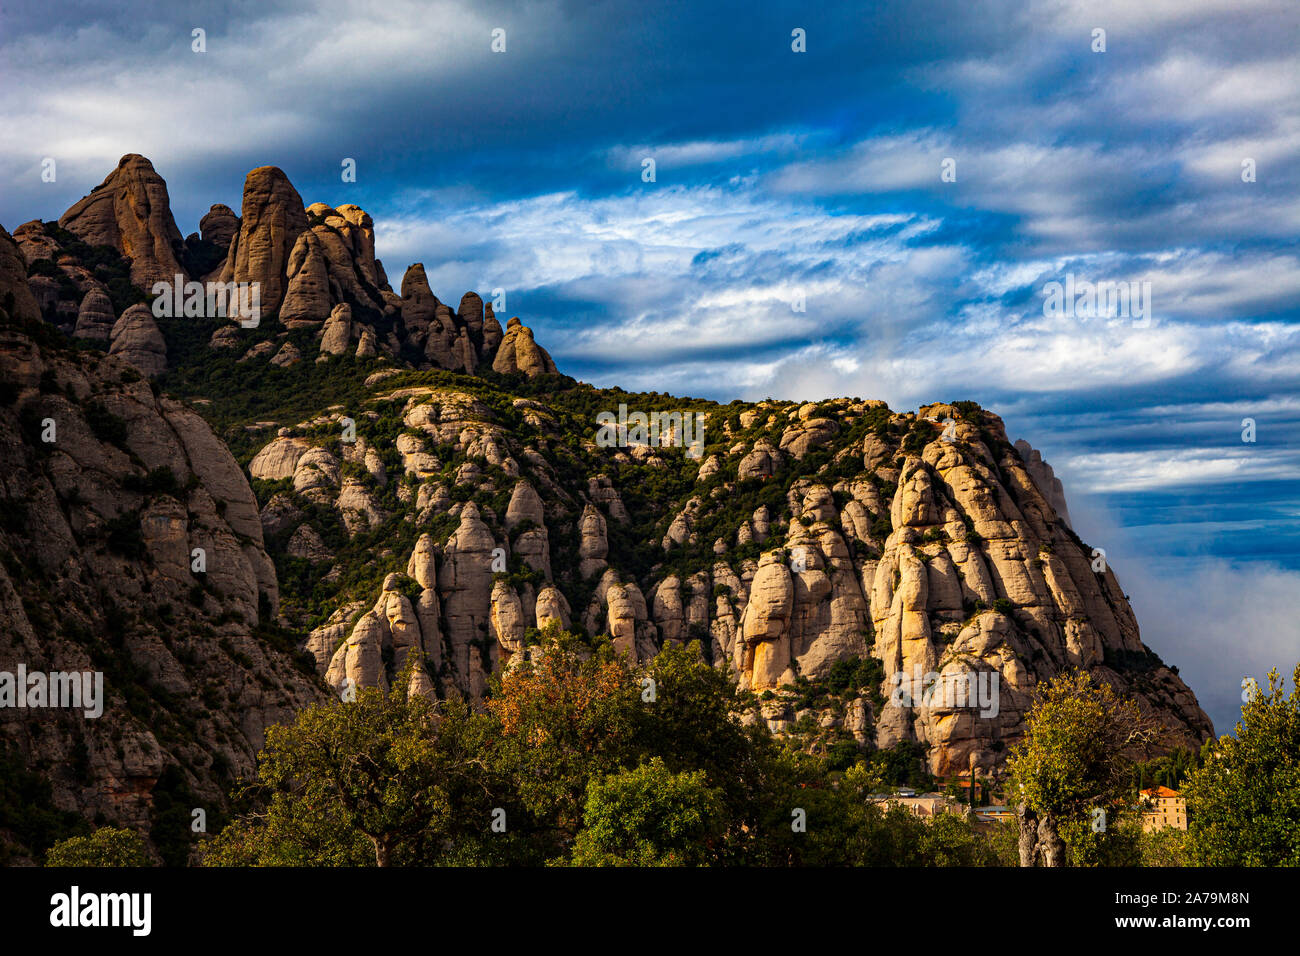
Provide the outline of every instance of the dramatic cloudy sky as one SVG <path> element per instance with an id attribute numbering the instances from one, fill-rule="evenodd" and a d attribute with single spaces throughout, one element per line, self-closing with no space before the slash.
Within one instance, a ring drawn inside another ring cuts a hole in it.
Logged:
<path id="1" fill-rule="evenodd" d="M 263 163 L 284 167 L 307 201 L 358 202 L 376 218 L 379 250 L 395 283 L 408 263 L 422 260 L 441 298 L 498 288 L 566 371 L 587 381 L 718 398 L 883 397 L 897 410 L 933 400 L 977 399 L 1043 452 L 1065 482 L 1077 531 L 1107 552 L 1138 612 L 1146 642 L 1182 670 L 1221 732 L 1233 729 L 1242 679 L 1300 659 L 1300 136 L 1300 9 L 1294 0 L 1145 0 L 811 4 L 570 2 L 318 3 L 63 3 L 5 0 L 0 22 L 0 223 L 53 218 L 97 184 L 125 152 L 144 152 L 166 179 L 183 234 L 215 202 L 239 208 L 243 173 Z M 1094 282 L 1150 282 L 1149 318 L 1045 315 L 1043 286 L 1068 275 Z M 42 158 L 57 160 L 57 182 L 41 182 Z M 356 159 L 357 183 L 341 183 L 340 163 Z M 193 29 L 206 30 L 206 53 L 191 51 Z M 1255 419 L 1257 442 L 1242 441 L 1242 419 Z M 505 29 L 506 52 L 491 52 L 493 29 Z M 806 31 L 806 53 L 791 51 L 794 29 Z M 643 159 L 654 158 L 656 181 L 642 181 Z M 955 182 L 940 179 L 944 159 L 955 161 Z M 1093 52 L 1095 28 L 1105 29 L 1105 52 Z"/>

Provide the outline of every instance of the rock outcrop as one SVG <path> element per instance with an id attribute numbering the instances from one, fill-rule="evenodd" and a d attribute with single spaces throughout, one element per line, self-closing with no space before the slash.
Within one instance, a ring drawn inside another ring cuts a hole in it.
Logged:
<path id="1" fill-rule="evenodd" d="M 777 448 L 767 439 L 761 439 L 755 443 L 752 450 L 741 459 L 738 466 L 738 475 L 739 479 L 754 478 L 765 478 L 773 476 L 781 466 L 783 461 L 783 457 Z"/>
<path id="2" fill-rule="evenodd" d="M 422 263 L 413 264 L 403 277 L 401 296 L 393 292 L 382 264 L 375 256 L 375 228 L 371 216 L 355 204 L 330 205 L 318 202 L 307 207 L 282 170 L 273 166 L 258 167 L 246 175 L 240 216 L 224 204 L 213 205 L 200 221 L 200 230 L 182 241 L 168 206 L 166 185 L 145 158 L 132 154 L 90 195 L 67 212 L 60 223 L 81 240 L 119 250 L 139 296 L 103 277 L 103 250 L 91 261 L 81 261 L 84 249 L 52 226 L 33 220 L 14 232 L 20 254 L 11 264 L 16 309 L 33 318 L 43 314 L 63 331 L 91 341 L 107 342 L 101 293 L 122 309 L 151 292 L 155 281 L 194 280 L 230 287 L 256 287 L 258 318 L 276 318 L 290 330 L 309 328 L 319 332 L 321 353 L 425 369 L 441 369 L 472 374 L 482 367 L 534 376 L 556 373 L 554 361 L 515 318 L 504 335 L 491 307 L 475 292 L 464 293 L 455 312 L 432 292 Z M 263 339 L 246 348 L 232 326 L 211 333 L 212 349 L 241 348 L 240 361 L 290 366 L 302 358 L 302 342 L 273 344 Z M 41 263 L 28 278 L 28 266 Z"/>
<path id="3" fill-rule="evenodd" d="M 228 251 L 231 241 L 240 231 L 241 221 L 231 208 L 223 204 L 213 204 L 200 221 L 200 233 L 203 240 L 211 243 L 220 250 Z"/>
<path id="4" fill-rule="evenodd" d="M 264 314 L 278 309 L 284 297 L 289 259 L 299 236 L 308 228 L 308 218 L 300 196 L 282 170 L 273 166 L 263 166 L 250 171 L 245 179 L 240 228 L 231 244 L 220 282 L 260 283 L 260 304 Z"/>
<path id="5" fill-rule="evenodd" d="M 75 337 L 106 343 L 110 342 L 115 321 L 111 299 L 106 293 L 98 289 L 93 289 L 86 293 L 82 300 L 74 333 Z"/>
<path id="6" fill-rule="evenodd" d="M 53 790 L 50 807 L 149 832 L 158 782 L 167 778 L 167 793 L 190 792 L 199 807 L 226 807 L 230 780 L 253 773 L 266 728 L 324 696 L 312 674 L 303 672 L 292 655 L 267 643 L 256 628 L 274 618 L 278 595 L 274 568 L 264 546 L 256 500 L 238 463 L 197 413 L 153 391 L 116 358 L 90 352 L 49 351 L 14 329 L 0 330 L 0 378 L 17 392 L 0 405 L 0 506 L 7 516 L 0 540 L 0 671 L 14 673 L 19 663 L 33 670 L 103 673 L 103 716 L 85 720 L 80 713 L 0 709 L 0 742 L 26 766 L 46 774 Z M 28 418 L 47 422 L 46 441 L 20 424 Z"/>
<path id="7" fill-rule="evenodd" d="M 744 645 L 739 657 L 745 682 L 753 689 L 762 690 L 793 682 L 794 675 L 791 669 L 791 620 L 794 603 L 794 586 L 782 552 L 773 552 L 763 556 L 750 588 L 750 597 L 740 621 L 740 638 Z"/>
<path id="8" fill-rule="evenodd" d="M 534 341 L 532 329 L 524 326 L 516 316 L 508 321 L 504 337 L 497 350 L 492 366 L 493 370 L 502 373 L 522 373 L 531 378 L 539 375 L 556 373 L 557 369 L 549 354 Z"/>
<path id="9" fill-rule="evenodd" d="M 112 327 L 110 338 L 110 354 L 118 356 L 146 376 L 159 375 L 167 369 L 165 341 L 149 309 L 143 305 L 134 305 L 125 311 Z"/>
<path id="10" fill-rule="evenodd" d="M 1072 527 L 1069 515 L 1063 484 L 1056 476 L 1050 464 L 1045 461 L 1038 450 L 1032 448 L 1028 442 L 1023 439 L 1015 441 L 1015 446 L 1025 463 L 1027 471 L 1042 495 L 1048 500 L 1058 515 L 1067 527 Z"/>
<path id="11" fill-rule="evenodd" d="M 129 154 L 122 157 L 116 169 L 87 196 L 68 209 L 59 219 L 59 225 L 89 244 L 111 246 L 131 260 L 131 282 L 148 291 L 156 281 L 174 282 L 175 275 L 186 273 L 181 264 L 184 242 L 172 216 L 166 183 L 144 156 Z"/>
<path id="12" fill-rule="evenodd" d="M 13 237 L 0 225 L 0 308 L 11 317 L 22 320 L 35 320 L 40 318 L 40 309 L 27 281 L 27 270 L 23 255 Z"/>
<path id="13" fill-rule="evenodd" d="M 347 304 L 342 303 L 333 307 L 325 324 L 320 345 L 320 353 L 330 355 L 343 355 L 350 351 L 353 338 L 353 325 L 351 309 Z"/>
<path id="14" fill-rule="evenodd" d="M 464 694 L 481 697 L 493 662 L 490 657 L 486 667 L 481 650 L 487 646 L 487 629 L 491 609 L 493 578 L 492 563 L 496 542 L 489 528 L 481 519 L 476 505 L 468 502 L 460 512 L 460 524 L 449 539 L 444 550 L 444 560 L 438 574 L 438 591 L 443 603 L 443 614 L 447 624 L 446 642 L 455 685 Z"/>
<path id="15" fill-rule="evenodd" d="M 61 231 L 33 222 L 0 239 L 0 306 L 92 338 L 111 321 L 110 351 L 51 383 L 48 356 L 10 328 L 0 329 L 0 355 L 20 392 L 22 442 L 33 444 L 33 425 L 54 417 L 61 437 L 40 465 L 55 498 L 15 485 L 8 498 L 56 544 L 17 546 L 93 550 L 102 538 L 137 555 L 135 525 L 153 563 L 135 568 L 134 600 L 160 577 L 186 587 L 186 606 L 225 613 L 218 636 L 269 616 L 301 632 L 317 676 L 337 693 L 351 686 L 393 686 L 415 655 L 406 687 L 429 697 L 482 697 L 493 669 L 515 666 L 535 654 L 536 628 L 567 627 L 644 664 L 668 643 L 698 642 L 700 654 L 758 696 L 762 720 L 808 747 L 920 745 L 935 773 L 997 765 L 1022 732 L 1024 711 L 1038 683 L 1077 666 L 1132 698 L 1167 727 L 1169 743 L 1195 747 L 1213 730 L 1189 688 L 1145 646 L 1114 572 L 1069 528 L 1061 484 L 1031 448 L 1010 446 L 1000 418 L 965 401 L 896 414 L 879 402 L 839 399 L 799 404 L 775 401 L 707 409 L 707 453 L 701 461 L 670 445 L 605 448 L 596 443 L 592 408 L 616 408 L 628 393 L 599 393 L 569 382 L 508 384 L 499 375 L 551 376 L 556 366 L 516 317 L 503 332 L 490 304 L 471 292 L 454 309 L 434 295 L 422 264 L 408 268 L 395 295 L 373 253 L 373 222 L 358 206 L 303 205 L 281 172 L 266 167 L 249 175 L 241 220 L 214 207 L 188 251 L 207 270 L 223 232 L 231 236 L 222 276 L 282 285 L 263 305 L 290 325 L 252 334 L 230 325 L 210 333 L 213 360 L 264 375 L 295 402 L 337 375 L 348 386 L 300 421 L 246 420 L 230 425 L 247 397 L 187 393 L 196 410 L 210 409 L 250 455 L 246 478 L 191 409 L 154 395 L 119 359 L 152 376 L 167 367 L 167 346 L 146 307 L 132 306 L 113 322 L 111 305 L 125 291 L 79 261 Z M 209 590 L 186 578 L 185 554 L 197 545 L 207 552 Z M 997 694 L 977 701 L 924 692 L 935 680 Z M 253 634 L 250 626 L 226 656 L 241 667 Z M 838 693 L 849 673 L 884 677 Z M 105 396 L 128 392 L 157 416 Z M 281 602 L 274 563 L 294 586 Z M 902 680 L 922 686 L 912 698 L 893 694 Z M 171 360 L 194 361 L 187 341 Z M 85 401 L 84 416 L 58 410 Z"/>
<path id="16" fill-rule="evenodd" d="M 610 533 L 636 524 L 619 490 L 622 468 L 642 467 L 632 455 L 591 452 L 591 474 L 577 496 L 532 441 L 499 428 L 490 409 L 468 395 L 418 388 L 407 398 L 401 422 L 427 436 L 427 441 L 404 432 L 397 441 L 408 474 L 428 482 L 454 463 L 459 502 L 439 485 L 423 485 L 412 504 L 423 523 L 444 511 L 457 518 L 436 576 L 447 627 L 438 692 L 479 693 L 488 671 L 527 652 L 527 628 L 559 624 L 608 635 L 617 651 L 643 663 L 668 642 L 697 640 L 714 664 L 729 667 L 741 685 L 763 696 L 763 714 L 774 731 L 793 732 L 810 714 L 791 710 L 800 681 L 826 681 L 838 663 L 874 658 L 883 670 L 882 707 L 859 695 L 814 715 L 817 732 L 883 748 L 907 740 L 925 747 L 932 772 L 946 775 L 976 763 L 992 768 L 1018 737 L 1036 684 L 1078 666 L 1136 698 L 1168 727 L 1173 741 L 1196 746 L 1212 729 L 1188 688 L 1141 643 L 1133 617 L 1111 569 L 1093 571 L 1093 553 L 1075 537 L 994 414 L 968 407 L 930 406 L 915 414 L 893 414 L 878 403 L 826 402 L 798 407 L 771 401 L 740 413 L 741 432 L 729 450 L 713 452 L 707 473 L 677 453 L 658 467 L 685 469 L 682 499 L 637 499 L 637 508 L 654 508 L 659 521 L 636 578 L 623 573 L 630 543 Z M 558 418 L 545 402 L 514 402 L 533 428 L 547 429 Z M 996 689 L 995 699 L 959 699 L 924 689 L 935 684 Z M 468 494 L 497 496 L 506 505 L 499 515 L 463 499 Z M 267 450 L 253 460 L 263 471 L 287 452 Z M 580 622 L 568 610 L 576 594 L 584 594 Z M 917 682 L 915 698 L 892 693 Z"/>
<path id="17" fill-rule="evenodd" d="M 579 573 L 586 579 L 608 565 L 606 559 L 608 552 L 607 527 L 604 518 L 594 505 L 588 504 L 584 509 L 580 520 Z"/>
<path id="18" fill-rule="evenodd" d="M 326 318 L 337 305 L 356 303 L 382 313 L 385 303 L 379 290 L 374 249 L 374 235 L 372 218 L 356 205 L 344 205 L 337 210 L 322 203 L 315 203 L 306 210 L 311 226 L 297 237 L 287 262 L 287 288 L 280 314 L 281 321 L 290 327 L 318 324 Z"/>

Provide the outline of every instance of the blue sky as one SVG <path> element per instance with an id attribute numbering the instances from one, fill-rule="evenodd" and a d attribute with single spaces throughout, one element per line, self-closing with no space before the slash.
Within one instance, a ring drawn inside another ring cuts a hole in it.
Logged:
<path id="1" fill-rule="evenodd" d="M 124 152 L 144 152 L 166 179 L 183 234 L 217 201 L 238 209 L 244 172 L 263 163 L 284 167 L 307 202 L 359 203 L 376 218 L 378 250 L 395 285 L 409 262 L 424 261 L 435 293 L 454 302 L 466 289 L 505 289 L 508 315 L 520 314 L 565 371 L 589 382 L 718 398 L 872 396 L 903 410 L 931 400 L 977 399 L 1045 454 L 1065 483 L 1077 531 L 1106 552 L 1135 604 L 1146 642 L 1182 670 L 1221 732 L 1232 729 L 1243 677 L 1300 660 L 1300 115 L 1300 8 L 1291 0 L 1149 0 L 1145 3 L 1037 1 L 1010 3 L 750 4 L 654 3 L 240 3 L 6 4 L 0 17 L 0 222 L 10 229 L 29 218 L 52 218 L 98 183 Z M 1094 282 L 1151 282 L 1150 319 L 1045 315 L 1043 286 L 1068 274 Z M 40 182 L 42 158 L 57 159 L 57 182 Z M 356 159 L 357 183 L 340 182 L 340 163 Z M 1246 417 L 1257 421 L 1257 442 L 1240 440 Z M 206 30 L 206 53 L 191 51 L 193 29 Z M 506 52 L 491 52 L 493 29 L 505 29 Z M 793 29 L 806 31 L 806 53 L 791 50 Z M 642 181 L 643 159 L 654 158 L 656 182 Z M 941 181 L 943 160 L 955 160 L 955 182 Z M 1105 52 L 1093 52 L 1095 28 L 1105 29 Z M 1244 160 L 1254 160 L 1255 182 L 1242 181 Z"/>

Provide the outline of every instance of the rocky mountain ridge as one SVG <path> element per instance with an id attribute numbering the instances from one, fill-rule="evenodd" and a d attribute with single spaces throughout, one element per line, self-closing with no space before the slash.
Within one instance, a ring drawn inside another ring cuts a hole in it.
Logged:
<path id="1" fill-rule="evenodd" d="M 274 566 L 265 550 L 256 500 L 240 467 L 197 412 L 155 391 L 135 369 L 115 356 L 59 348 L 34 321 L 25 329 L 5 318 L 0 334 L 0 499 L 0 672 L 102 672 L 107 700 L 97 720 L 62 710 L 0 710 L 0 746 L 47 785 L 50 808 L 72 818 L 115 821 L 154 835 L 154 845 L 173 862 L 184 862 L 192 808 L 203 808 L 217 821 L 233 782 L 251 773 L 266 730 L 325 694 L 290 637 L 273 625 L 279 596 Z M 18 844 L 19 859 L 34 848 L 22 832 L 5 832 L 5 813 L 0 809 L 0 844 Z"/>
<path id="2" fill-rule="evenodd" d="M 516 316 L 502 329 L 491 306 L 473 292 L 465 294 L 454 311 L 431 291 L 422 263 L 411 264 L 402 278 L 400 295 L 393 291 L 381 261 L 375 257 L 373 220 L 357 205 L 305 204 L 282 170 L 269 165 L 250 171 L 244 182 L 241 216 L 222 204 L 213 205 L 200 224 L 200 231 L 183 239 L 171 213 L 166 183 L 145 157 L 129 153 L 101 184 L 53 223 L 27 222 L 13 230 L 29 277 L 28 286 L 42 315 L 70 336 L 109 343 L 150 376 L 167 369 L 167 355 L 155 316 L 145 307 L 156 283 L 197 282 L 258 286 L 261 312 L 282 328 L 274 339 L 261 339 L 249 349 L 234 319 L 216 329 L 209 344 L 214 348 L 243 348 L 248 360 L 266 357 L 285 366 L 302 360 L 306 351 L 289 338 L 290 331 L 306 329 L 316 358 L 353 352 L 361 357 L 382 356 L 404 366 L 473 372 L 482 365 L 501 373 L 554 374 L 555 364 Z"/>
<path id="3" fill-rule="evenodd" d="M 261 449 L 249 464 L 254 479 L 284 483 L 263 510 L 280 535 L 301 519 L 285 545 L 291 553 L 326 568 L 333 557 L 293 502 L 296 493 L 332 503 L 351 534 L 400 518 L 414 539 L 405 568 L 386 575 L 380 588 L 336 605 L 307 643 L 332 687 L 383 685 L 414 647 L 429 665 L 416 679 L 429 694 L 482 694 L 488 673 L 527 652 L 550 621 L 607 636 L 621 652 L 645 661 L 666 642 L 699 639 L 712 662 L 729 665 L 742 685 L 761 695 L 763 715 L 774 730 L 785 731 L 811 716 L 830 741 L 846 734 L 862 745 L 923 744 L 936 774 L 995 764 L 1015 738 L 1036 683 L 1068 667 L 1082 667 L 1146 701 L 1184 745 L 1196 745 L 1210 727 L 1185 685 L 1146 648 L 1112 569 L 1093 570 L 1097 559 L 1057 515 L 994 415 L 968 406 L 934 405 L 902 416 L 860 401 L 716 408 L 709 418 L 723 432 L 698 464 L 677 450 L 635 447 L 602 456 L 594 446 L 568 449 L 591 473 L 575 492 L 568 455 L 555 453 L 557 409 L 530 401 L 531 424 L 503 432 L 489 405 L 468 395 L 434 388 L 396 389 L 376 394 L 377 417 L 404 425 L 391 469 L 375 451 L 385 440 L 359 432 L 355 447 L 306 440 L 299 429 L 287 429 Z M 1001 700 L 994 716 L 951 704 L 885 706 L 889 688 L 851 700 L 809 699 L 802 687 L 826 680 L 838 663 L 876 659 L 884 676 L 997 674 Z M 629 487 L 657 469 L 691 482 L 646 516 L 644 498 L 628 507 Z M 378 499 L 379 482 L 399 482 L 391 513 Z M 340 477 L 347 460 L 366 463 L 350 480 Z M 941 438 L 948 418 L 956 419 L 953 441 Z"/>
<path id="4" fill-rule="evenodd" d="M 669 642 L 699 641 L 703 655 L 757 695 L 755 718 L 813 750 L 913 747 L 936 775 L 1000 765 L 1039 681 L 1078 666 L 1132 696 L 1168 728 L 1167 745 L 1197 746 L 1213 729 L 1189 688 L 1147 648 L 1113 570 L 1071 530 L 1061 483 L 1028 443 L 1010 444 L 1001 419 L 971 402 L 938 403 L 900 414 L 875 401 L 728 403 L 591 388 L 563 375 L 516 317 L 502 330 L 489 303 L 467 292 L 454 311 L 431 291 L 423 265 L 411 265 L 395 294 L 374 251 L 374 222 L 355 204 L 306 206 L 280 169 L 264 166 L 247 174 L 241 213 L 216 205 L 183 241 L 169 211 L 165 184 L 143 157 L 128 155 L 104 183 L 54 223 L 29 223 L 0 238 L 3 381 L 16 383 L 0 405 L 8 499 L 22 502 L 23 522 L 0 531 L 9 574 L 0 573 L 9 657 L 78 660 L 107 627 L 115 657 L 143 667 L 156 706 L 183 726 L 144 763 L 219 803 L 227 777 L 248 770 L 264 725 L 329 692 L 390 684 L 413 653 L 416 693 L 481 697 L 492 672 L 537 651 L 541 631 L 557 624 L 644 661 Z M 96 756 L 88 777 L 70 778 L 52 768 L 81 745 L 73 729 L 39 740 L 29 720 L 4 735 L 50 775 L 61 807 L 129 822 L 156 813 L 157 778 Z M 144 281 L 169 281 L 179 271 L 187 280 L 260 283 L 263 315 L 256 329 L 216 316 L 154 317 Z M 635 413 L 703 415 L 703 454 L 693 458 L 668 431 L 656 446 L 622 431 L 618 448 L 597 441 L 597 415 L 626 406 Z M 939 699 L 901 702 L 891 692 L 897 675 L 997 681 L 995 713 Z M 62 515 L 54 540 L 74 543 L 48 556 L 26 523 Z M 103 724 L 144 739 L 140 717 L 117 700 Z M 183 568 L 182 554 L 200 538 L 212 549 L 206 578 Z M 53 416 L 70 444 L 43 449 L 32 423 Z M 105 536 L 131 546 L 109 566 L 82 542 Z M 130 778 L 137 804 L 112 796 Z"/>

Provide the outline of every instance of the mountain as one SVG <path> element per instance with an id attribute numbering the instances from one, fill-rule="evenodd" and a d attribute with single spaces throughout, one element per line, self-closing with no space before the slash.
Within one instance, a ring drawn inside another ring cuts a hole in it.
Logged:
<path id="1" fill-rule="evenodd" d="M 490 672 L 534 651 L 541 630 L 556 623 L 644 661 L 667 642 L 699 640 L 703 655 L 757 694 L 767 725 L 819 751 L 910 745 L 937 775 L 998 766 L 1019 733 L 1037 682 L 1078 666 L 1134 698 L 1168 728 L 1165 746 L 1197 746 L 1213 729 L 1189 687 L 1146 646 L 1114 570 L 1070 529 L 1062 483 L 1028 442 L 1011 443 L 999 416 L 970 402 L 942 402 L 900 413 L 872 400 L 718 402 L 593 387 L 566 377 L 517 317 L 502 329 L 491 304 L 469 291 L 453 309 L 434 295 L 422 264 L 410 265 L 395 293 L 375 252 L 373 219 L 356 205 L 305 204 L 282 171 L 267 165 L 247 174 L 240 214 L 218 204 L 183 241 L 168 208 L 166 185 L 145 158 L 133 155 L 56 223 L 30 222 L 0 236 L 4 382 L 0 413 L 6 522 L 0 533 L 1 670 L 22 660 L 106 670 L 111 703 L 94 729 L 0 710 L 2 738 L 50 783 L 59 808 L 129 822 L 157 816 L 158 781 L 224 808 L 223 785 L 249 770 L 265 724 L 348 686 L 388 686 L 411 652 L 421 655 L 413 689 L 433 697 L 483 694 Z M 147 281 L 258 283 L 262 314 L 254 327 L 211 313 L 156 315 Z M 993 707 L 898 696 L 898 674 L 927 683 L 926 674 L 998 689 Z M 208 571 L 193 574 L 184 556 L 208 548 Z M 53 416 L 60 439 L 43 444 L 37 424 Z M 667 433 L 640 431 L 666 414 Z"/>
<path id="2" fill-rule="evenodd" d="M 273 564 L 265 549 L 257 502 L 239 465 L 197 412 L 155 390 L 131 365 L 98 351 L 69 349 L 43 322 L 9 315 L 0 329 L 0 511 L 0 673 L 101 671 L 107 698 L 102 715 L 88 720 L 77 710 L 0 709 L 0 760 L 16 764 L 10 771 L 40 778 L 37 797 L 70 818 L 44 821 L 46 835 L 66 834 L 80 818 L 117 821 L 153 835 L 155 845 L 185 858 L 192 807 L 209 807 L 215 821 L 233 782 L 250 774 L 266 728 L 325 695 L 291 635 L 274 625 L 279 593 Z M 33 849 L 31 814 L 7 802 L 0 806 L 0 857 L 6 842 L 16 846 L 20 858 Z M 14 250 L 8 234 L 0 234 L 0 258 Z M 193 571 L 199 553 L 204 573 Z"/>

